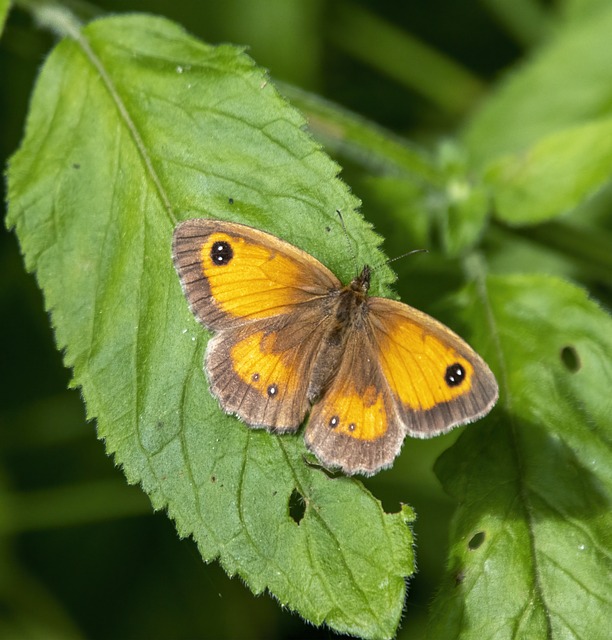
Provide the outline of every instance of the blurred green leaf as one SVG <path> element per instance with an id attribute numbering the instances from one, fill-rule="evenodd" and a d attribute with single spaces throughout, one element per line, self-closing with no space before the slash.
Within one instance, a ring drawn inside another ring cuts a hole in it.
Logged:
<path id="1" fill-rule="evenodd" d="M 439 186 L 443 179 L 431 153 L 354 113 L 334 103 L 290 85 L 282 84 L 281 91 L 308 116 L 309 129 L 328 149 L 359 164 L 373 173 L 403 177 L 422 185 Z"/>
<path id="2" fill-rule="evenodd" d="M 610 578 L 612 571 L 611 537 L 612 525 L 612 436 L 609 389 L 612 383 L 612 320 L 581 290 L 556 278 L 527 275 L 489 278 L 487 284 L 491 318 L 498 335 L 502 411 L 497 412 L 497 421 L 484 421 L 465 431 L 455 445 L 440 458 L 435 469 L 445 488 L 460 504 L 454 519 L 448 575 L 431 613 L 429 636 L 437 640 L 461 638 L 579 638 L 601 640 L 609 637 L 609 614 L 612 609 Z"/>
<path id="3" fill-rule="evenodd" d="M 512 224 L 534 224 L 551 219 L 570 210 L 607 183 L 610 179 L 612 163 L 612 118 L 556 132 L 540 140 L 526 151 L 503 158 L 488 167 L 485 178 L 491 188 L 497 218 Z"/>
<path id="4" fill-rule="evenodd" d="M 559 29 L 557 35 L 533 57 L 512 73 L 472 119 L 463 136 L 472 166 L 480 168 L 489 187 L 494 210 L 498 218 L 511 224 L 534 224 L 555 218 L 571 210 L 609 182 L 612 156 L 610 107 L 612 94 L 608 80 L 612 57 L 609 45 L 609 34 L 612 27 L 612 9 L 594 12 L 589 18 Z"/>
<path id="5" fill-rule="evenodd" d="M 179 219 L 198 216 L 237 220 L 261 227 L 301 246 L 345 277 L 353 265 L 335 209 L 341 209 L 360 263 L 380 264 L 384 259 L 376 249 L 379 239 L 353 210 L 359 203 L 336 176 L 338 169 L 303 130 L 304 121 L 269 85 L 266 75 L 235 47 L 204 45 L 167 20 L 132 16 L 99 20 L 58 45 L 45 64 L 36 87 L 23 144 L 10 163 L 8 225 L 16 227 L 28 270 L 36 272 L 67 365 L 74 368 L 74 386 L 81 386 L 90 417 L 97 417 L 99 434 L 131 482 L 140 482 L 157 509 L 166 508 L 182 536 L 194 536 L 204 560 L 218 559 L 230 575 L 239 574 L 256 594 L 268 589 L 281 603 L 316 624 L 324 623 L 339 631 L 374 638 L 392 637 L 403 610 L 406 577 L 414 571 L 409 507 L 390 515 L 355 479 L 333 478 L 305 464 L 302 438 L 254 432 L 222 412 L 209 394 L 201 365 L 207 337 L 188 309 L 169 256 L 173 228 Z M 305 503 L 305 513 L 299 523 L 290 518 L 289 501 L 295 491 Z M 391 276 L 388 269 L 378 273 L 381 289 Z"/>
<path id="6" fill-rule="evenodd" d="M 2 34 L 10 6 L 10 0 L 0 0 L 0 35 Z"/>
<path id="7" fill-rule="evenodd" d="M 609 43 L 612 29 L 612 9 L 608 3 L 606 9 L 593 13 L 589 18 L 560 29 L 555 37 L 532 57 L 512 70 L 472 119 L 462 136 L 475 166 L 482 166 L 504 155 L 526 151 L 541 139 L 560 131 L 603 119 L 611 114 L 612 98 L 612 84 L 609 79 L 612 65 L 612 48 Z"/>
<path id="8" fill-rule="evenodd" d="M 439 235 L 446 255 L 454 257 L 466 253 L 474 248 L 484 232 L 489 212 L 489 201 L 487 191 L 481 183 L 471 175 L 465 151 L 458 145 L 449 141 L 440 146 L 438 162 L 445 177 L 444 182 L 445 188 L 437 193 L 438 197 L 430 205 L 438 217 Z"/>
<path id="9" fill-rule="evenodd" d="M 515 0 L 511 2 L 504 0 L 483 0 L 483 4 L 494 16 L 497 22 L 501 23 L 506 31 L 513 36 L 517 42 L 527 45 L 532 45 L 541 42 L 544 38 L 549 37 L 553 27 L 552 11 L 547 7 L 529 0 Z"/>

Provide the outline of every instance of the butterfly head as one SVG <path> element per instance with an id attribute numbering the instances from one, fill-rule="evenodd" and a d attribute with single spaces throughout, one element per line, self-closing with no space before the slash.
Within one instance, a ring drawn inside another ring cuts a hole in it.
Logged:
<path id="1" fill-rule="evenodd" d="M 370 286 L 371 274 L 371 269 L 368 265 L 364 265 L 363 269 L 359 275 L 353 279 L 349 287 L 353 291 L 364 296 L 364 298 L 367 294 Z"/>

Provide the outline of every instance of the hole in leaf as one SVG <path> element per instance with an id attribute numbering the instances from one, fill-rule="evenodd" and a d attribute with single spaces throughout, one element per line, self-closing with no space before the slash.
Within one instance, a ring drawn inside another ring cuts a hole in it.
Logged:
<path id="1" fill-rule="evenodd" d="M 484 541 L 486 536 L 485 532 L 481 531 L 473 535 L 468 544 L 468 548 L 471 550 L 476 550 L 482 545 Z"/>
<path id="2" fill-rule="evenodd" d="M 567 370 L 573 373 L 577 372 L 581 368 L 581 364 L 580 359 L 576 350 L 573 346 L 569 345 L 563 347 L 560 354 L 561 360 Z"/>
<path id="3" fill-rule="evenodd" d="M 304 516 L 306 508 L 306 504 L 303 496 L 295 488 L 290 495 L 288 506 L 289 508 L 289 514 L 292 519 L 299 525 Z"/>

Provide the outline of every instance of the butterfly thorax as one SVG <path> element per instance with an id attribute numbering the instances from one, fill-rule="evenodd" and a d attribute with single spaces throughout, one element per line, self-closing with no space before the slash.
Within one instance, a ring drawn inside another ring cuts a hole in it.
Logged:
<path id="1" fill-rule="evenodd" d="M 362 294 L 365 299 L 370 286 L 371 269 L 368 265 L 364 265 L 361 274 L 353 279 L 349 286 L 350 290 Z"/>
<path id="2" fill-rule="evenodd" d="M 367 313 L 367 305 L 364 304 L 368 298 L 368 292 L 370 285 L 371 268 L 365 264 L 360 275 L 355 277 L 349 284 L 338 291 L 338 298 L 335 303 L 335 313 L 337 325 L 337 330 L 342 333 L 346 332 L 350 326 L 356 323 L 360 324 Z"/>
<path id="3" fill-rule="evenodd" d="M 367 295 L 370 283 L 370 268 L 366 265 L 359 276 L 355 277 L 349 284 L 342 288 L 330 291 L 330 297 L 328 301 L 328 314 L 333 317 L 316 358 L 317 364 L 309 389 L 309 398 L 312 400 L 320 396 L 330 382 L 335 376 L 343 356 L 349 335 L 356 331 L 361 333 L 366 327 L 368 314 Z"/>

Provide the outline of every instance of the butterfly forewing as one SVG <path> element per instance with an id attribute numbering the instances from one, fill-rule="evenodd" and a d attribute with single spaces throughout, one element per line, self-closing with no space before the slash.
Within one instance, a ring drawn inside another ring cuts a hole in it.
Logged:
<path id="1" fill-rule="evenodd" d="M 487 365 L 468 344 L 444 325 L 427 315 L 404 304 L 382 298 L 371 298 L 369 302 L 371 326 L 377 360 L 380 364 L 382 374 L 390 388 L 405 426 L 406 432 L 415 437 L 427 438 L 447 431 L 455 426 L 473 421 L 488 413 L 497 400 L 498 390 L 495 378 Z"/>
<path id="2" fill-rule="evenodd" d="M 211 220 L 195 219 L 181 223 L 174 231 L 173 257 L 185 294 L 196 317 L 207 327 L 216 330 L 250 321 L 297 312 L 302 304 L 327 294 L 330 289 L 341 285 L 329 270 L 307 253 L 264 232 L 242 225 Z"/>

